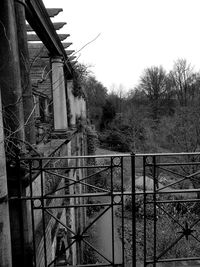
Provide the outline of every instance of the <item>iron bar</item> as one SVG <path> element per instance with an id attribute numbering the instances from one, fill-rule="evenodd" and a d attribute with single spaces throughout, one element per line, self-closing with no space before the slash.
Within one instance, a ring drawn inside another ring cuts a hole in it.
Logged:
<path id="1" fill-rule="evenodd" d="M 79 196 L 87 198 L 90 197 L 97 197 L 110 196 L 111 194 L 110 192 L 106 193 L 101 193 L 97 192 L 95 193 L 90 193 L 80 194 L 62 195 L 48 195 L 44 196 L 44 199 L 50 199 L 67 198 L 77 198 Z M 39 195 L 37 196 L 33 196 L 32 199 L 29 195 L 29 197 L 20 197 L 14 196 L 16 197 L 10 197 L 9 199 L 10 201 L 21 200 L 32 200 L 30 199 L 37 200 L 41 200 L 42 197 Z M 126 191 L 122 194 L 124 195 L 131 196 L 131 191 Z M 114 197 L 116 196 L 120 196 L 121 194 L 121 192 L 113 192 Z M 152 194 L 152 192 L 149 192 L 149 194 Z M 140 193 L 137 194 L 141 194 L 141 191 Z"/>
<path id="2" fill-rule="evenodd" d="M 190 261 L 195 261 L 200 260 L 200 257 L 190 257 L 186 258 L 175 258 L 165 259 L 161 259 L 157 260 L 158 263 L 169 262 L 177 262 L 184 261 L 182 262 L 187 261 L 185 262 Z M 147 260 L 148 265 L 149 264 L 153 263 L 153 261 L 149 260 Z"/>
<path id="3" fill-rule="evenodd" d="M 177 244 L 184 236 L 184 234 L 181 234 L 176 240 L 163 251 L 157 256 L 157 261 L 158 263 L 158 259 L 162 257 L 164 255 L 174 246 L 176 245 L 174 244 Z"/>
<path id="4" fill-rule="evenodd" d="M 113 262 L 112 262 L 108 259 L 100 252 L 92 245 L 88 242 L 85 240 L 82 241 L 85 243 L 90 247 L 102 257 L 107 261 L 110 262 L 111 266 L 113 266 Z"/>
<path id="5" fill-rule="evenodd" d="M 108 158 L 108 159 L 112 157 L 130 157 L 130 153 L 118 153 L 114 155 L 113 154 L 101 155 L 96 155 L 74 156 L 62 156 L 64 157 L 58 156 L 54 156 L 53 159 L 72 159 L 83 158 L 87 159 L 94 158 Z M 185 156 L 196 155 L 200 156 L 200 152 L 180 152 L 178 153 L 139 153 L 135 154 L 136 157 L 140 157 L 141 158 L 146 157 L 159 156 L 163 157 Z M 30 157 L 22 157 L 19 159 L 24 160 L 36 160 L 38 161 L 42 158 L 40 157 L 34 157 L 34 159 Z M 52 157 L 42 157 L 43 160 L 52 160 Z"/>
<path id="6" fill-rule="evenodd" d="M 146 192 L 146 156 L 144 156 L 143 159 L 143 197 L 144 201 L 143 206 L 144 212 L 143 216 L 144 216 L 143 222 L 144 226 L 143 225 L 144 229 L 144 235 L 143 239 L 144 245 L 144 257 L 143 261 L 144 263 L 144 267 L 146 267 L 146 248 L 147 250 L 146 245 L 146 195 L 147 197 Z"/>
<path id="7" fill-rule="evenodd" d="M 35 234 L 35 229 L 34 212 L 34 200 L 32 199 L 33 195 L 33 191 L 32 178 L 32 161 L 29 161 L 29 175 L 30 187 L 31 209 L 31 216 L 32 228 L 32 232 L 33 248 L 33 257 L 34 265 L 37 266 L 36 257 L 36 251 Z"/>
<path id="8" fill-rule="evenodd" d="M 85 169 L 92 169 L 103 168 L 107 168 L 111 166 L 109 165 L 92 165 L 94 166 L 88 165 L 90 166 L 75 167 L 77 166 L 73 167 L 69 166 L 71 167 L 45 167 L 44 166 L 43 171 L 50 170 L 70 170 Z M 34 168 L 32 169 L 33 171 L 38 170 L 38 168 Z"/>
<path id="9" fill-rule="evenodd" d="M 58 191 L 73 185 L 77 184 L 81 184 L 92 188 L 98 190 L 102 190 L 104 192 L 108 192 L 110 191 L 96 186 L 94 186 L 94 185 L 82 182 L 82 180 L 88 179 L 88 177 L 86 177 L 86 178 L 75 181 L 74 180 L 74 179 L 67 177 L 63 175 L 57 174 L 49 171 L 45 171 L 45 172 L 58 177 L 66 180 L 73 181 L 73 183 L 72 183 L 60 188 L 57 188 L 54 192 L 54 193 Z M 46 195 L 50 195 L 48 194 L 50 193 L 46 194 Z"/>
<path id="10" fill-rule="evenodd" d="M 178 203 L 191 203 L 200 202 L 200 199 L 188 199 L 190 200 L 186 199 L 176 199 L 178 200 L 174 199 L 176 200 L 161 200 L 163 201 L 157 200 L 157 204 L 163 204 Z M 151 204 L 153 203 L 153 201 L 149 201 L 146 203 Z"/>
<path id="11" fill-rule="evenodd" d="M 130 157 L 130 153 L 116 153 L 118 154 L 99 155 L 88 155 L 80 156 L 82 155 L 72 156 L 60 156 L 46 157 L 42 157 L 43 160 L 50 160 L 55 159 L 64 160 L 69 159 L 67 160 L 74 159 L 95 159 L 97 158 L 102 159 L 100 158 L 106 159 L 104 158 L 110 159 L 112 157 Z M 40 161 L 41 159 L 41 157 L 33 157 L 35 158 L 29 157 L 22 157 L 19 159 L 23 161 L 25 160 Z M 137 156 L 141 157 L 141 155 L 153 155 L 151 154 L 136 154 Z M 200 154 L 200 153 L 198 154 L 199 156 Z"/>
<path id="12" fill-rule="evenodd" d="M 167 163 L 159 163 L 158 166 L 182 166 L 195 165 L 193 166 L 198 165 L 200 164 L 200 162 L 180 162 L 176 163 L 171 162 Z M 153 166 L 153 164 L 149 163 L 151 164 L 147 164 L 147 166 Z"/>
<path id="13" fill-rule="evenodd" d="M 109 207 L 110 209 L 111 205 L 110 203 L 102 203 L 100 204 L 80 204 L 68 205 L 64 205 L 60 206 L 62 205 L 49 206 L 45 206 L 42 208 L 46 210 L 50 209 L 54 209 L 67 208 L 65 209 L 74 208 L 81 208 L 86 207 L 84 208 L 91 207 Z M 39 207 L 34 207 L 35 210 L 39 210 L 41 209 L 40 205 Z M 114 203 L 113 206 L 117 206 L 122 205 L 118 203 Z"/>
<path id="14" fill-rule="evenodd" d="M 49 267 L 57 261 L 57 259 L 63 254 L 61 254 L 56 257 L 55 258 L 55 259 L 48 264 L 48 267 Z M 67 247 L 68 248 L 65 248 L 64 252 L 68 250 L 76 241 L 77 240 L 73 240 Z"/>
<path id="15" fill-rule="evenodd" d="M 112 233 L 112 262 L 114 265 L 115 259 L 115 254 L 114 256 L 115 248 L 115 244 L 114 229 L 114 216 L 113 201 L 114 200 L 113 195 L 113 163 L 114 163 L 113 161 L 114 157 L 111 157 L 111 178 L 110 176 L 111 180 L 111 225 L 112 231 L 111 229 Z"/>
<path id="16" fill-rule="evenodd" d="M 111 262 L 111 264 L 101 263 L 100 265 L 98 264 L 94 264 L 80 265 L 81 264 L 75 265 L 69 265 L 66 267 L 86 267 L 84 266 L 89 267 L 111 267 L 109 266 L 116 267 L 120 267 L 123 265 L 119 264 L 114 264 L 114 266 Z M 65 265 L 59 265 L 65 267 L 67 266 Z"/>
<path id="17" fill-rule="evenodd" d="M 131 155 L 131 190 L 132 196 L 131 194 L 132 200 L 132 263 L 133 267 L 136 267 L 136 261 L 137 263 L 136 254 L 136 210 L 135 187 L 135 178 L 136 180 L 135 173 L 135 155 L 133 152 Z"/>
<path id="18" fill-rule="evenodd" d="M 192 236 L 196 241 L 200 243 L 200 239 L 199 239 L 196 237 L 191 233 L 190 236 Z"/>
<path id="19" fill-rule="evenodd" d="M 159 189 L 158 191 L 161 190 L 165 189 L 167 187 L 175 185 L 187 179 L 191 179 L 192 178 L 198 174 L 200 174 L 200 171 L 199 171 L 197 172 L 196 172 L 192 174 L 186 176 L 182 175 L 184 178 L 180 180 L 170 184 L 166 186 Z"/>
<path id="20" fill-rule="evenodd" d="M 122 245 L 122 266 L 125 266 L 125 243 L 124 226 L 124 198 L 123 194 L 124 190 L 124 183 L 123 166 L 123 157 L 120 158 L 121 164 L 121 170 L 120 168 L 121 174 L 121 214 L 122 218 L 121 219 L 122 227 L 121 225 L 122 233 L 122 243 L 121 241 Z"/>
<path id="21" fill-rule="evenodd" d="M 44 201 L 45 201 L 44 198 L 44 192 L 45 188 L 44 183 L 43 171 L 42 164 L 42 158 L 39 163 L 41 179 L 41 200 L 42 216 L 42 222 L 43 234 L 44 250 L 44 259 L 45 267 L 47 267 L 47 257 L 46 240 L 46 231 L 45 218 Z"/>
<path id="22" fill-rule="evenodd" d="M 45 173 L 46 172 L 50 174 L 58 176 L 58 177 L 72 181 L 74 182 L 71 184 L 70 185 L 76 184 L 78 182 L 73 179 L 65 176 L 63 176 L 63 175 L 51 172 L 45 169 Z M 99 171 L 87 176 L 82 178 L 82 179 L 79 180 L 79 182 L 86 180 L 96 175 L 106 171 L 109 170 L 110 166 L 104 169 Z M 81 170 L 81 167 L 80 168 Z"/>
<path id="23" fill-rule="evenodd" d="M 166 214 L 177 224 L 183 229 L 185 228 L 173 217 L 173 216 L 159 205 L 158 206 L 158 201 L 157 203 L 157 207 L 158 207 Z"/>
<path id="24" fill-rule="evenodd" d="M 103 216 L 103 214 L 107 212 L 110 208 L 110 204 L 109 207 L 105 208 L 104 211 L 95 218 L 82 232 L 83 235 L 99 218 Z"/>
<path id="25" fill-rule="evenodd" d="M 22 256 L 21 254 L 22 260 L 22 266 L 25 267 L 26 264 L 25 259 L 25 246 L 24 229 L 24 219 L 23 206 L 24 202 L 22 201 L 17 202 L 19 209 L 19 221 L 20 239 L 21 246 Z M 18 184 L 18 198 L 20 199 L 23 194 L 22 183 L 20 173 L 20 161 L 18 157 L 16 157 L 16 164 Z"/>
<path id="26" fill-rule="evenodd" d="M 193 222 L 190 226 L 190 228 L 194 227 L 197 223 L 198 224 L 199 221 L 200 223 L 200 217 L 199 219 Z"/>
<path id="27" fill-rule="evenodd" d="M 156 158 L 157 157 L 153 156 L 153 200 L 154 204 L 153 202 L 154 224 L 154 251 L 153 260 L 154 258 L 153 266 L 156 267 L 156 263 L 157 247 L 157 220 L 156 203 L 156 191 L 157 181 L 156 164 Z"/>
<path id="28" fill-rule="evenodd" d="M 157 255 L 157 249 L 159 244 L 158 233 L 158 225 L 157 221 L 160 217 L 158 208 L 162 210 L 164 215 L 168 217 L 185 231 L 184 227 L 164 206 L 165 204 L 188 203 L 199 203 L 200 200 L 193 195 L 190 200 L 186 194 L 196 194 L 200 192 L 200 188 L 195 189 L 173 189 L 172 187 L 186 180 L 192 180 L 195 176 L 200 175 L 200 170 L 188 175 L 186 175 L 165 167 L 187 166 L 185 165 L 195 166 L 200 165 L 200 162 L 187 162 L 183 158 L 183 162 L 173 162 L 180 160 L 182 156 L 190 155 L 200 156 L 200 152 L 196 153 L 177 153 L 173 154 L 169 153 L 159 154 L 161 153 L 145 154 L 122 154 L 94 156 L 52 157 L 28 159 L 24 159 L 28 164 L 29 168 L 28 181 L 28 185 L 30 189 L 30 196 L 23 194 L 20 190 L 20 176 L 18 183 L 19 186 L 18 195 L 9 198 L 9 202 L 17 200 L 23 203 L 30 200 L 33 239 L 34 259 L 35 267 L 36 265 L 36 256 L 35 231 L 36 233 L 35 225 L 34 210 L 41 210 L 42 215 L 41 218 L 43 234 L 45 267 L 53 265 L 58 258 L 54 259 L 48 266 L 47 252 L 46 219 L 45 215 L 49 215 L 60 225 L 73 234 L 72 238 L 77 236 L 79 232 L 73 231 L 54 214 L 56 209 L 64 209 L 68 210 L 73 208 L 104 207 L 103 212 L 98 212 L 96 217 L 83 229 L 79 230 L 82 236 L 110 209 L 111 217 L 111 239 L 112 259 L 108 260 L 101 252 L 84 239 L 80 241 L 87 245 L 102 257 L 110 263 L 107 264 L 91 264 L 81 265 L 81 261 L 78 266 L 126 266 L 125 248 L 126 250 L 125 239 L 125 197 L 130 195 L 132 204 L 132 266 L 136 267 L 137 258 L 136 257 L 136 197 L 139 196 L 143 197 L 143 259 L 144 267 L 151 263 L 155 267 L 161 262 L 200 260 L 200 257 L 194 257 L 171 259 L 164 259 L 161 257 L 168 255 L 167 252 L 181 240 L 186 235 L 181 233 L 166 249 Z M 121 237 L 122 259 L 120 264 L 116 264 L 115 255 L 115 214 L 114 216 L 115 207 L 121 207 Z M 71 166 L 65 167 L 60 166 L 54 167 L 47 166 L 49 163 L 54 164 L 53 160 L 57 160 L 56 165 L 59 160 L 90 159 L 88 158 L 110 159 L 110 164 L 100 165 L 101 164 L 85 166 L 83 162 L 80 167 L 71 161 Z M 56 188 L 53 193 L 45 194 L 45 172 L 50 174 L 55 179 L 56 177 L 70 181 L 68 185 Z M 110 190 L 83 181 L 107 171 L 111 170 L 109 174 L 110 182 Z M 96 172 L 75 181 L 74 179 L 55 172 L 61 170 L 85 170 L 93 168 Z M 131 191 L 124 190 L 124 159 L 130 157 L 131 161 Z M 152 230 L 153 237 L 151 241 L 153 244 L 152 260 L 149 259 L 149 241 L 147 240 L 148 226 L 147 222 L 148 218 L 148 207 L 153 207 L 152 218 L 153 232 Z M 179 180 L 158 188 L 157 171 L 162 171 L 163 175 L 168 172 L 176 178 L 181 177 Z M 101 192 L 85 193 L 81 190 L 74 194 L 64 194 L 59 191 L 74 185 L 78 185 L 83 188 L 88 187 Z M 141 191 L 137 191 L 136 184 L 136 159 L 142 160 L 142 165 L 143 187 Z M 34 177 L 40 178 L 41 184 L 41 193 L 35 193 L 32 182 Z M 102 198 L 109 198 L 108 202 L 104 200 L 102 202 L 87 204 L 81 200 L 92 198 Z M 120 185 L 119 192 L 115 192 L 115 169 L 119 169 L 121 173 L 119 177 Z M 153 186 L 151 190 L 147 188 L 148 168 L 152 168 Z M 57 199 L 82 199 L 76 203 L 68 205 L 63 200 L 64 205 L 59 205 Z M 157 156 L 164 160 L 164 156 L 168 158 L 168 162 L 158 162 Z M 199 223 L 200 219 L 194 221 L 189 227 L 190 229 Z M 191 233 L 190 237 L 196 239 L 192 242 L 200 241 L 196 236 Z M 41 205 L 35 206 L 33 202 L 37 200 L 41 201 Z M 68 249 L 76 242 L 80 242 L 75 240 L 66 248 Z M 121 201 L 115 201 L 116 196 L 120 197 Z M 168 199 L 171 193 L 173 199 Z M 179 195 L 184 198 L 178 200 Z M 38 160 L 38 165 L 34 164 Z M 49 200 L 56 200 L 54 202 Z"/>
<path id="29" fill-rule="evenodd" d="M 71 230 L 72 229 L 68 227 L 63 223 L 56 217 L 50 212 L 47 210 L 45 210 L 46 212 L 47 213 L 52 217 L 65 228 L 74 235 L 76 235 L 76 233 L 75 232 Z"/>
<path id="30" fill-rule="evenodd" d="M 79 196 L 87 198 L 90 197 L 111 196 L 110 195 L 112 194 L 108 193 L 101 193 L 95 192 L 97 193 L 88 193 L 82 194 L 62 195 L 56 196 L 58 195 L 47 195 L 43 198 L 45 199 L 64 198 L 76 198 Z M 191 189 L 179 190 L 175 189 L 177 190 L 162 191 L 156 192 L 157 195 L 161 195 L 178 194 L 191 193 L 195 193 L 200 192 L 200 189 Z M 31 197 L 19 197 L 15 196 L 9 198 L 9 201 L 22 200 L 31 200 Z M 123 194 L 123 195 L 130 196 L 132 195 L 131 191 L 125 191 Z M 181 202 L 181 199 L 179 200 L 163 201 L 163 204 L 164 203 L 171 202 Z M 41 196 L 33 196 L 32 200 L 40 200 L 41 198 Z M 136 196 L 143 195 L 143 192 L 140 191 L 136 191 L 135 194 Z M 148 195 L 153 195 L 153 191 L 146 191 L 145 194 Z M 116 196 L 120 195 L 122 193 L 118 192 L 113 192 L 113 195 Z M 195 201 L 199 202 L 199 199 L 193 199 L 193 201 Z M 157 202 L 160 203 L 162 203 L 162 202 L 158 200 Z M 147 203 L 151 203 L 149 200 Z M 187 202 L 187 198 L 185 201 Z"/>

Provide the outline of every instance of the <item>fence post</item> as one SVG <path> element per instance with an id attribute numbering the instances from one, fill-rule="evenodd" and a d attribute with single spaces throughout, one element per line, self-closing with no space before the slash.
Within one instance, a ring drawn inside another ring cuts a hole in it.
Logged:
<path id="1" fill-rule="evenodd" d="M 132 207 L 132 266 L 135 267 L 136 267 L 136 217 L 135 200 L 135 153 L 131 153 L 131 183 Z"/>

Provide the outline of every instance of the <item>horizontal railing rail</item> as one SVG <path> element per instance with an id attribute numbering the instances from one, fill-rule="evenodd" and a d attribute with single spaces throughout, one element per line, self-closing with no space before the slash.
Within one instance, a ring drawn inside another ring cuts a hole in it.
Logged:
<path id="1" fill-rule="evenodd" d="M 200 229 L 198 216 L 200 211 L 200 152 L 185 153 L 180 153 L 118 154 L 108 155 L 52 157 L 38 157 L 17 159 L 18 170 L 23 167 L 23 177 L 18 171 L 18 192 L 9 197 L 10 203 L 26 203 L 27 213 L 29 217 L 29 225 L 21 225 L 22 243 L 27 238 L 25 229 L 29 228 L 29 235 L 32 235 L 32 242 L 33 266 L 82 266 L 161 266 L 165 266 L 165 263 L 182 261 L 187 262 L 198 262 L 200 258 L 198 247 L 200 243 L 198 236 Z M 24 189 L 24 176 L 26 176 L 26 185 Z"/>

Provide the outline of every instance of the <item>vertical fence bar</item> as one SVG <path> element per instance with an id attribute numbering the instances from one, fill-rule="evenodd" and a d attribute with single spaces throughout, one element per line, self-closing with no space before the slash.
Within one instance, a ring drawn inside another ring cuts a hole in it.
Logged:
<path id="1" fill-rule="evenodd" d="M 42 217 L 42 224 L 43 232 L 44 248 L 44 259 L 45 267 L 47 267 L 47 257 L 46 240 L 46 234 L 45 219 L 44 202 L 44 190 L 45 186 L 44 185 L 43 168 L 42 163 L 42 159 L 39 160 L 39 164 L 41 179 L 41 201 Z"/>
<path id="2" fill-rule="evenodd" d="M 156 156 L 153 156 L 153 201 L 154 217 L 154 246 L 153 244 L 154 249 L 153 262 L 153 266 L 156 267 L 156 263 L 157 247 L 157 236 L 156 232 L 157 228 L 157 218 L 156 201 L 156 188 L 157 184 L 156 167 Z"/>
<path id="3" fill-rule="evenodd" d="M 115 257 L 114 253 L 115 249 L 114 242 L 115 244 L 114 231 L 114 213 L 113 200 L 114 202 L 113 193 L 113 171 L 114 159 L 115 158 L 111 157 L 111 219 L 112 235 L 112 263 L 114 266 L 115 262 Z"/>
<path id="4" fill-rule="evenodd" d="M 123 169 L 123 162 L 124 158 L 122 156 L 121 158 L 121 199 L 122 215 L 121 213 L 122 219 L 122 266 L 125 266 L 125 252 L 124 241 L 125 243 L 124 237 L 125 239 L 124 232 L 124 184 Z"/>
<path id="5" fill-rule="evenodd" d="M 144 213 L 143 217 L 144 216 L 143 220 L 144 228 L 144 236 L 143 240 L 144 244 L 144 267 L 146 266 L 146 160 L 147 160 L 146 156 L 143 156 L 143 189 L 144 201 L 143 205 Z"/>
<path id="6" fill-rule="evenodd" d="M 135 267 L 136 267 L 136 260 L 137 262 L 136 255 L 136 210 L 135 206 L 136 202 L 135 193 L 135 173 L 135 154 L 133 153 L 131 153 L 131 186 L 132 208 L 132 266 Z"/>
<path id="7" fill-rule="evenodd" d="M 31 198 L 33 198 L 33 194 L 32 177 L 32 160 L 29 160 L 29 176 L 30 190 L 31 206 L 31 213 L 32 229 L 32 235 L 33 251 L 33 256 L 34 266 L 36 266 L 36 252 L 35 235 L 35 230 L 34 213 L 34 200 Z"/>
<path id="8" fill-rule="evenodd" d="M 22 200 L 21 198 L 23 194 L 22 189 L 21 173 L 20 170 L 20 160 L 18 156 L 17 155 L 16 159 L 17 179 L 18 177 L 18 204 L 19 212 L 20 236 L 20 240 L 22 252 L 21 257 L 22 255 L 22 266 L 25 267 L 26 263 L 25 262 L 25 246 L 24 229 L 23 212 L 23 205 Z"/>

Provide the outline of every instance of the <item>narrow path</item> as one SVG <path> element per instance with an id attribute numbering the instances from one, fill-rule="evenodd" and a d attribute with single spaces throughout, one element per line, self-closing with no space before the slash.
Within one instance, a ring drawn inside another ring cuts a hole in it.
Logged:
<path id="1" fill-rule="evenodd" d="M 95 247 L 99 250 L 99 252 L 103 254 L 108 260 L 112 261 L 112 256 L 113 258 L 112 251 L 112 213 L 111 208 L 107 211 L 98 219 L 93 228 L 94 237 L 93 238 L 93 243 Z M 116 207 L 114 207 L 114 263 L 119 265 L 122 261 L 122 247 L 121 240 L 118 233 L 117 229 L 119 224 L 119 219 L 115 214 Z M 116 152 L 109 151 L 102 149 L 98 149 L 96 154 L 100 155 L 105 154 L 116 154 Z M 101 202 L 105 202 L 110 203 L 110 198 L 108 197 L 104 197 L 104 200 L 95 198 Z M 106 263 L 108 261 L 104 260 L 99 254 L 98 259 L 101 263 L 104 262 Z M 95 217 L 103 211 L 103 208 L 100 212 L 95 214 L 94 217 Z"/>
<path id="2" fill-rule="evenodd" d="M 112 218 L 111 211 L 110 209 L 96 222 L 95 227 L 97 234 L 96 242 L 96 246 L 108 260 L 112 261 Z M 115 223 L 114 230 L 114 259 L 115 263 L 121 263 L 122 259 L 122 250 L 121 241 L 118 235 L 117 230 L 116 224 Z M 98 258 L 100 259 L 101 258 L 102 260 L 102 257 Z"/>

